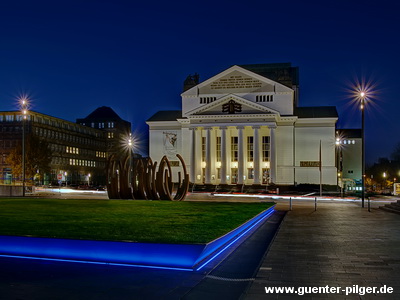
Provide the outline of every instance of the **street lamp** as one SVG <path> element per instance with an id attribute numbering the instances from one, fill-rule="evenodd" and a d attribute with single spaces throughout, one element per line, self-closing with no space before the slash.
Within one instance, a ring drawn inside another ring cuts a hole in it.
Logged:
<path id="1" fill-rule="evenodd" d="M 359 94 L 359 95 L 361 102 L 360 109 L 361 107 L 362 119 L 362 175 L 362 202 L 362 208 L 364 208 L 365 192 L 365 112 L 364 114 L 365 108 L 365 103 L 366 93 L 362 90 Z"/>
<path id="2" fill-rule="evenodd" d="M 25 197 L 25 149 L 25 123 L 27 118 L 28 112 L 28 101 L 26 97 L 20 99 L 20 103 L 22 115 L 22 163 L 22 196 Z"/>
<path id="3" fill-rule="evenodd" d="M 340 185 L 341 197 L 343 197 L 343 189 L 342 170 L 342 141 L 340 137 L 338 136 L 337 136 L 335 144 L 336 144 L 337 154 L 337 169 L 338 173 L 337 174 L 337 185 Z"/>
<path id="4" fill-rule="evenodd" d="M 64 172 L 65 180 L 65 185 L 67 188 L 67 172 Z"/>
<path id="5" fill-rule="evenodd" d="M 132 152 L 133 142 L 132 135 L 133 134 L 129 133 L 128 143 L 129 157 L 129 170 L 128 174 L 129 186 L 132 187 L 132 180 L 131 176 L 132 168 Z"/>
<path id="6" fill-rule="evenodd" d="M 386 172 L 383 172 L 383 179 L 384 177 L 383 184 L 383 190 L 385 193 L 386 187 L 386 179 L 387 175 Z"/>

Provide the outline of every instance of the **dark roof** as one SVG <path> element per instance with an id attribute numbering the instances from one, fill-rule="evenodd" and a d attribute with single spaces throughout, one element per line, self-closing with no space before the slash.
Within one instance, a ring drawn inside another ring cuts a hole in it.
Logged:
<path id="1" fill-rule="evenodd" d="M 362 136 L 362 129 L 337 129 L 339 136 L 343 137 L 344 138 L 361 138 Z"/>
<path id="2" fill-rule="evenodd" d="M 299 67 L 292 67 L 290 63 L 271 63 L 269 64 L 258 64 L 238 65 L 241 67 L 262 76 L 272 80 L 280 83 L 290 88 L 291 88 L 295 85 L 299 85 Z"/>
<path id="3" fill-rule="evenodd" d="M 88 115 L 85 119 L 96 120 L 101 120 L 105 119 L 110 120 L 121 120 L 121 119 L 115 112 L 112 108 L 104 106 L 98 108 Z"/>
<path id="4" fill-rule="evenodd" d="M 321 106 L 317 107 L 299 107 L 295 108 L 295 110 L 294 115 L 298 116 L 300 118 L 337 118 L 338 114 L 335 106 Z"/>
<path id="5" fill-rule="evenodd" d="M 180 118 L 182 118 L 182 111 L 180 110 L 176 110 L 172 111 L 159 111 L 147 120 L 148 122 L 155 121 L 175 121 Z"/>

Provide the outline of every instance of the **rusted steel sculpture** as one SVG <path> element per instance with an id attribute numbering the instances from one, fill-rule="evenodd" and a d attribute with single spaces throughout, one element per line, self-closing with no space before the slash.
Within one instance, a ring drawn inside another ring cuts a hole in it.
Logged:
<path id="1" fill-rule="evenodd" d="M 157 168 L 157 162 L 153 162 L 150 158 L 136 158 L 130 159 L 129 155 L 121 158 L 115 155 L 111 155 L 108 159 L 107 164 L 107 188 L 109 199 L 132 199 L 155 200 L 167 200 L 180 201 L 184 200 L 188 191 L 189 183 L 189 176 L 183 159 L 178 153 L 177 156 L 182 165 L 183 171 L 183 175 L 178 171 L 178 182 L 176 191 L 174 196 L 173 189 L 174 185 L 172 181 L 172 172 L 170 163 L 166 156 L 162 158 Z"/>

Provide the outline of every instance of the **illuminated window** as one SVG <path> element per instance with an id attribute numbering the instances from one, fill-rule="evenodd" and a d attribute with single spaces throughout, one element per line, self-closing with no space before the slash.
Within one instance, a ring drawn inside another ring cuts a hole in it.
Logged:
<path id="1" fill-rule="evenodd" d="M 221 161 L 221 137 L 216 137 L 216 161 L 219 162 Z"/>
<path id="2" fill-rule="evenodd" d="M 265 184 L 269 184 L 269 169 L 265 168 L 263 168 L 262 171 L 262 183 Z"/>
<path id="3" fill-rule="evenodd" d="M 248 168 L 248 179 L 254 179 L 254 169 L 252 168 Z"/>
<path id="4" fill-rule="evenodd" d="M 202 145 L 201 143 L 202 147 L 202 162 L 205 162 L 206 152 L 206 137 L 202 137 Z"/>
<path id="5" fill-rule="evenodd" d="M 237 136 L 233 136 L 232 138 L 231 136 L 231 161 L 235 162 L 238 161 L 238 138 Z"/>
<path id="6" fill-rule="evenodd" d="M 253 140 L 254 140 L 253 136 L 248 136 L 247 139 L 247 160 L 248 162 L 252 162 L 254 158 L 253 144 Z M 249 178 L 250 180 L 250 177 Z"/>
<path id="7" fill-rule="evenodd" d="M 268 136 L 263 136 L 262 139 L 262 158 L 263 162 L 269 161 L 270 149 L 270 137 Z"/>

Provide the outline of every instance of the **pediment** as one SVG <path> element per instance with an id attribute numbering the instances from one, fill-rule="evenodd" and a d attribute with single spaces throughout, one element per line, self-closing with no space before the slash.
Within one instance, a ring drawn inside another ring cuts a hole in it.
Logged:
<path id="1" fill-rule="evenodd" d="M 274 114 L 279 115 L 279 112 L 276 111 L 263 105 L 258 104 L 240 97 L 236 95 L 228 95 L 211 103 L 206 104 L 193 110 L 188 112 L 187 115 L 189 117 L 192 115 L 235 115 L 258 114 Z"/>
<path id="2" fill-rule="evenodd" d="M 203 94 L 235 94 L 248 93 L 271 92 L 288 92 L 293 90 L 279 83 L 238 66 L 234 66 L 226 70 L 188 90 L 181 95 L 183 96 L 187 96 Z"/>

